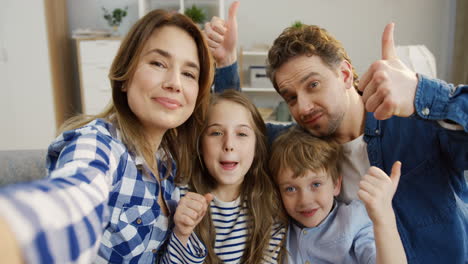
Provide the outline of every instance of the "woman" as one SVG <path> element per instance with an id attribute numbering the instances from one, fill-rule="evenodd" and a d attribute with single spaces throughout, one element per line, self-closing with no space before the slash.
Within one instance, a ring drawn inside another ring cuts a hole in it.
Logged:
<path id="1" fill-rule="evenodd" d="M 49 146 L 48 161 L 49 179 L 0 189 L 0 248 L 12 248 L 7 253 L 21 261 L 32 263 L 87 263 L 91 262 L 134 263 L 154 263 L 163 244 L 172 235 L 168 231 L 180 194 L 174 184 L 175 178 L 188 174 L 196 140 L 192 138 L 204 117 L 213 76 L 212 60 L 202 34 L 196 25 L 183 15 L 157 10 L 149 13 L 135 24 L 123 41 L 111 67 L 110 76 L 113 91 L 112 102 L 100 115 L 74 118 L 65 125 L 65 131 Z M 1 259 L 10 255 L 1 255 L 0 263 L 14 263 L 14 259 Z M 195 235 L 192 241 L 198 241 Z"/>

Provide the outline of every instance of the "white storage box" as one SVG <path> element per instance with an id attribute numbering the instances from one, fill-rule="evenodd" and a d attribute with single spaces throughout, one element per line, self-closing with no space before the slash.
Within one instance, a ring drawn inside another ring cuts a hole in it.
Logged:
<path id="1" fill-rule="evenodd" d="M 249 67 L 250 77 L 250 84 L 252 88 L 269 88 L 273 87 L 269 79 L 266 74 L 266 66 L 251 66 Z"/>

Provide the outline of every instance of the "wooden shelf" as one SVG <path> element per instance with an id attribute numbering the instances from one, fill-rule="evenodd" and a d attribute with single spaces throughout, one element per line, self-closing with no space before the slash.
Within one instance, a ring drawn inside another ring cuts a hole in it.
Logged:
<path id="1" fill-rule="evenodd" d="M 266 120 L 265 123 L 275 124 L 284 125 L 292 125 L 296 122 L 290 121 L 284 121 L 270 120 Z"/>
<path id="2" fill-rule="evenodd" d="M 243 92 L 275 92 L 277 91 L 273 88 L 264 88 L 248 87 L 243 87 L 241 88 Z"/>
<path id="3" fill-rule="evenodd" d="M 256 51 L 248 50 L 244 50 L 240 52 L 242 52 L 242 55 L 249 56 L 266 56 L 268 55 L 268 51 Z"/>

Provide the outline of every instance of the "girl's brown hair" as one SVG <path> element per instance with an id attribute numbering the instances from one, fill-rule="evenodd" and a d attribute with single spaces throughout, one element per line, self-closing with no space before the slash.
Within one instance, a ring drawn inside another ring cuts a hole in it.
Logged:
<path id="1" fill-rule="evenodd" d="M 228 101 L 236 103 L 246 108 L 251 114 L 251 119 L 256 138 L 255 155 L 251 166 L 247 173 L 241 186 L 241 201 L 245 201 L 248 209 L 249 225 L 246 245 L 241 263 L 247 263 L 254 264 L 261 263 L 264 256 L 268 250 L 274 223 L 277 223 L 280 218 L 283 219 L 279 214 L 281 206 L 279 197 L 269 176 L 267 167 L 268 157 L 266 135 L 266 128 L 263 120 L 257 109 L 249 99 L 241 93 L 233 90 L 227 90 L 220 94 L 214 95 L 210 102 L 210 108 L 222 101 Z M 199 154 L 199 158 L 194 161 L 194 170 L 191 178 L 188 183 L 192 191 L 202 194 L 210 192 L 216 187 L 216 180 L 212 177 L 204 166 L 202 157 Z M 215 254 L 214 249 L 216 235 L 215 228 L 209 213 L 208 213 L 197 226 L 195 230 L 197 234 L 206 245 L 208 253 L 205 263 L 213 264 L 221 262 L 220 258 Z M 208 124 L 206 121 L 198 137 L 199 142 Z"/>
<path id="2" fill-rule="evenodd" d="M 184 15 L 163 10 L 153 10 L 135 23 L 123 40 L 111 67 L 109 75 L 112 89 L 112 101 L 102 113 L 91 116 L 83 115 L 68 120 L 62 127 L 62 131 L 80 127 L 97 118 L 105 119 L 116 124 L 120 130 L 123 141 L 129 151 L 142 156 L 152 171 L 156 176 L 158 171 L 155 156 L 157 150 L 149 142 L 144 135 L 142 124 L 131 110 L 128 104 L 126 92 L 122 91 L 122 87 L 129 84 L 135 73 L 143 48 L 155 30 L 165 26 L 175 26 L 185 31 L 193 38 L 196 43 L 200 67 L 199 90 L 194 111 L 190 118 L 177 128 L 168 129 L 162 140 L 160 147 L 168 157 L 173 157 L 177 164 L 177 179 L 190 174 L 191 161 L 195 156 L 195 146 L 197 130 L 200 128 L 205 117 L 210 95 L 210 88 L 213 80 L 214 72 L 213 61 L 204 37 L 197 25 Z M 172 162 L 168 159 L 164 160 L 168 168 L 172 168 Z"/>

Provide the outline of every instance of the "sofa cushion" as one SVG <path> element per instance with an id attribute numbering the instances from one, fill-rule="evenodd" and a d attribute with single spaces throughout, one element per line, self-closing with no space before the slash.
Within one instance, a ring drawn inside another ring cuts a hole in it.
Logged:
<path id="1" fill-rule="evenodd" d="M 6 150 L 0 151 L 0 186 L 8 184 L 29 181 L 44 178 L 47 174 L 45 167 L 47 150 L 43 149 L 36 149 L 34 150 Z"/>

